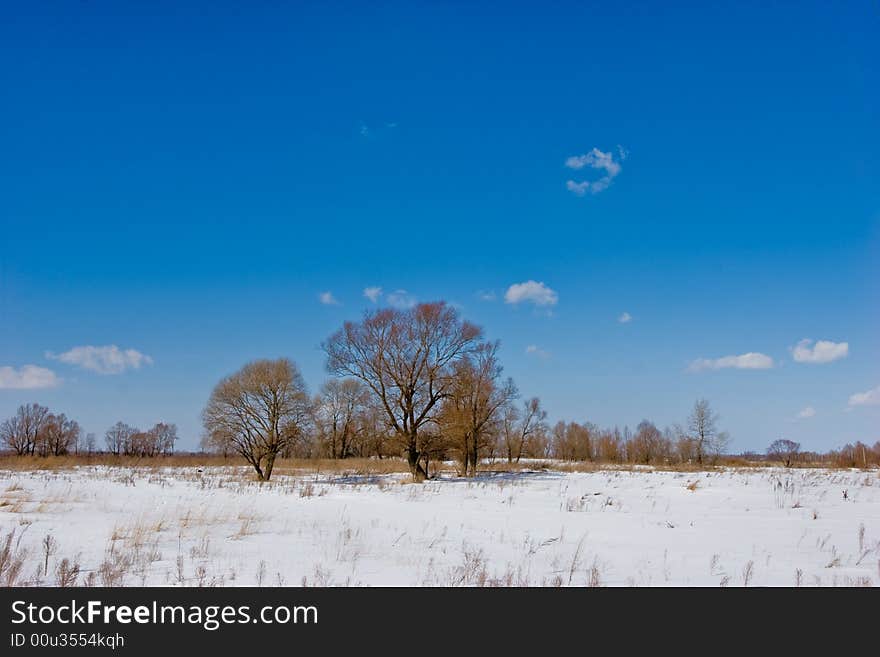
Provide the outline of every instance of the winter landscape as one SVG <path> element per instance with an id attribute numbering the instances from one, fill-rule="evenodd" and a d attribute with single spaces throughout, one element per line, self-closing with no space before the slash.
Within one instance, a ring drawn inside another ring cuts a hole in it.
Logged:
<path id="1" fill-rule="evenodd" d="M 880 478 L 876 472 L 845 469 L 725 468 L 709 471 L 681 472 L 638 468 L 564 472 L 549 463 L 514 471 L 486 472 L 471 480 L 450 476 L 414 485 L 402 474 L 360 474 L 355 471 L 280 473 L 270 483 L 259 484 L 241 467 L 80 467 L 68 469 L 0 472 L 0 532 L 13 537 L 11 549 L 28 552 L 18 583 L 58 585 L 76 567 L 78 584 L 193 586 L 373 586 L 870 586 L 880 582 Z"/>
<path id="2" fill-rule="evenodd" d="M 8 3 L 0 28 L 0 200 L 0 584 L 40 598 L 48 587 L 127 587 L 118 595 L 140 595 L 136 587 L 173 587 L 173 596 L 194 596 L 189 587 L 216 587 L 215 597 L 239 595 L 228 587 L 616 587 L 866 587 L 880 586 L 880 49 L 877 1 L 770 3 L 411 2 L 129 3 L 90 2 Z M 467 628 L 499 625 L 449 605 L 442 623 L 413 604 L 404 614 L 382 606 L 382 629 L 445 634 L 466 645 Z M 664 627 L 700 624 L 677 607 Z M 417 651 L 429 640 L 398 638 L 398 646 Z M 773 622 L 762 618 L 730 617 L 743 627 Z"/>

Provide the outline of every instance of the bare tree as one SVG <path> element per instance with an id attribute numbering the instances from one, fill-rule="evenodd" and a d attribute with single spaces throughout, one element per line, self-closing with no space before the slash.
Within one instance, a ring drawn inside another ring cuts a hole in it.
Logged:
<path id="1" fill-rule="evenodd" d="M 130 454 L 132 450 L 132 438 L 139 433 L 138 429 L 119 421 L 105 432 L 105 442 L 107 449 L 110 453 L 115 455 Z"/>
<path id="2" fill-rule="evenodd" d="M 695 402 L 693 410 L 688 420 L 688 436 L 692 442 L 698 464 L 703 464 L 704 458 L 708 456 L 715 458 L 724 452 L 729 442 L 729 437 L 727 433 L 718 431 L 717 426 L 719 416 L 713 412 L 708 401 L 704 399 L 700 399 Z"/>
<path id="3" fill-rule="evenodd" d="M 311 411 L 310 402 L 304 380 L 293 361 L 284 358 L 275 360 L 259 360 L 249 363 L 237 372 L 221 380 L 214 389 L 203 412 L 203 421 L 206 432 L 215 444 L 227 444 L 253 466 L 260 481 L 270 480 L 276 457 L 300 440 L 308 427 Z"/>
<path id="4" fill-rule="evenodd" d="M 597 427 L 591 425 L 560 421 L 553 427 L 553 451 L 557 458 L 573 461 L 593 460 L 593 434 L 598 433 Z"/>
<path id="5" fill-rule="evenodd" d="M 344 459 L 351 455 L 356 439 L 367 429 L 364 416 L 369 399 L 369 392 L 365 385 L 356 379 L 330 379 L 324 383 L 314 404 L 319 436 L 332 459 Z"/>
<path id="6" fill-rule="evenodd" d="M 595 440 L 595 452 L 597 460 L 601 462 L 620 462 L 623 450 L 622 441 L 618 430 L 601 430 Z"/>
<path id="7" fill-rule="evenodd" d="M 511 403 L 505 405 L 501 422 L 501 434 L 508 462 L 519 462 L 531 438 L 546 427 L 547 412 L 540 407 L 540 400 L 537 396 L 524 401 L 522 411 Z"/>
<path id="8" fill-rule="evenodd" d="M 633 462 L 648 464 L 658 462 L 664 454 L 664 438 L 662 432 L 658 429 L 654 423 L 648 420 L 643 420 L 637 427 L 635 433 L 630 440 L 630 444 L 627 450 Z"/>
<path id="9" fill-rule="evenodd" d="M 493 434 L 494 424 L 501 419 L 501 410 L 519 395 L 512 379 L 500 380 L 502 369 L 497 357 L 499 342 L 485 342 L 480 344 L 470 353 L 461 358 L 455 365 L 450 393 L 443 405 L 441 420 L 444 429 L 454 435 L 453 444 L 460 456 L 464 476 L 476 476 L 481 451 L 486 448 Z"/>
<path id="10" fill-rule="evenodd" d="M 14 416 L 4 421 L 0 427 L 0 440 L 8 447 L 13 450 L 19 455 L 33 455 L 44 432 L 49 415 L 49 409 L 38 404 L 33 403 L 20 406 Z"/>
<path id="11" fill-rule="evenodd" d="M 49 414 L 38 437 L 38 451 L 43 456 L 53 455 L 57 456 L 67 454 L 76 446 L 81 432 L 79 424 L 75 421 L 67 418 L 65 414 Z"/>
<path id="12" fill-rule="evenodd" d="M 362 456 L 375 456 L 380 459 L 384 458 L 387 454 L 393 431 L 389 424 L 386 413 L 372 394 L 361 416 L 362 433 L 360 440 L 360 451 Z"/>
<path id="13" fill-rule="evenodd" d="M 121 450 L 125 455 L 144 457 L 155 457 L 161 454 L 170 454 L 177 439 L 177 425 L 159 422 L 147 431 L 136 430 L 130 435 L 121 441 Z"/>
<path id="14" fill-rule="evenodd" d="M 176 424 L 170 423 L 158 422 L 150 431 L 154 446 L 154 454 L 169 454 L 173 453 L 175 444 L 178 439 L 177 428 Z"/>
<path id="15" fill-rule="evenodd" d="M 777 439 L 767 448 L 767 455 L 772 459 L 781 461 L 785 467 L 791 467 L 792 463 L 797 459 L 802 446 L 798 443 L 787 439 Z"/>
<path id="16" fill-rule="evenodd" d="M 455 363 L 475 348 L 481 336 L 481 328 L 460 319 L 457 311 L 443 302 L 421 304 L 407 310 L 385 309 L 366 313 L 362 322 L 348 322 L 324 343 L 328 370 L 336 375 L 355 377 L 366 384 L 380 404 L 394 433 L 402 445 L 414 480 L 421 481 L 428 477 L 421 460 L 429 434 L 423 429 L 434 420 L 437 404 L 451 393 Z"/>

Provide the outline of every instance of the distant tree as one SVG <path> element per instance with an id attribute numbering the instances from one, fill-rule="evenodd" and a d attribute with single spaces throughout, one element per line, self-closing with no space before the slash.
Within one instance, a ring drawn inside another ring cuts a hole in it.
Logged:
<path id="1" fill-rule="evenodd" d="M 480 344 L 470 353 L 462 357 L 454 366 L 453 379 L 449 395 L 443 403 L 441 424 L 446 432 L 452 435 L 452 444 L 459 455 L 462 466 L 462 473 L 466 476 L 476 476 L 481 453 L 494 437 L 494 426 L 501 418 L 501 410 L 519 395 L 512 379 L 501 380 L 502 368 L 498 361 L 497 354 L 500 342 L 485 342 Z"/>
<path id="2" fill-rule="evenodd" d="M 150 429 L 149 433 L 151 437 L 153 454 L 169 454 L 173 453 L 175 444 L 178 439 L 178 432 L 176 424 L 171 423 L 159 422 Z"/>
<path id="3" fill-rule="evenodd" d="M 592 425 L 560 421 L 553 427 L 553 451 L 556 458 L 571 461 L 584 461 L 593 459 L 593 434 L 598 429 Z"/>
<path id="4" fill-rule="evenodd" d="M 352 455 L 357 440 L 366 429 L 365 415 L 369 401 L 369 391 L 361 381 L 351 378 L 346 379 L 331 379 L 325 382 L 315 400 L 314 405 L 319 437 L 330 457 L 334 459 L 343 459 Z"/>
<path id="5" fill-rule="evenodd" d="M 799 443 L 786 439 L 777 439 L 768 447 L 767 452 L 768 457 L 772 459 L 781 461 L 785 467 L 791 467 L 792 463 L 796 460 L 799 454 L 801 447 Z"/>
<path id="6" fill-rule="evenodd" d="M 529 441 L 537 434 L 546 428 L 546 411 L 541 408 L 539 397 L 532 397 L 523 403 L 522 409 L 517 408 L 513 403 L 507 403 L 504 408 L 501 420 L 501 436 L 508 463 L 514 462 L 518 463 L 528 446 Z"/>
<path id="7" fill-rule="evenodd" d="M 612 430 L 604 430 L 600 432 L 597 438 L 595 448 L 597 461 L 613 463 L 621 461 L 624 450 L 621 437 L 619 430 L 616 429 Z"/>
<path id="8" fill-rule="evenodd" d="M 200 449 L 205 452 L 221 455 L 225 459 L 232 455 L 235 451 L 230 440 L 228 440 L 221 432 L 211 432 L 205 431 L 200 438 Z"/>
<path id="9" fill-rule="evenodd" d="M 45 432 L 45 427 L 50 415 L 49 409 L 35 403 L 20 406 L 13 417 L 6 420 L 0 426 L 0 441 L 19 455 L 33 455 L 36 451 L 39 443 Z"/>
<path id="10" fill-rule="evenodd" d="M 710 457 L 714 460 L 725 451 L 729 443 L 729 437 L 727 433 L 718 431 L 717 426 L 719 416 L 713 412 L 708 401 L 704 399 L 698 399 L 688 420 L 688 432 L 687 437 L 691 440 L 698 464 L 703 464 L 705 458 Z"/>
<path id="11" fill-rule="evenodd" d="M 105 434 L 105 442 L 107 450 L 112 454 L 117 455 L 130 454 L 132 450 L 133 438 L 139 433 L 138 429 L 120 421 L 107 430 Z"/>
<path id="12" fill-rule="evenodd" d="M 169 454 L 173 452 L 174 444 L 177 439 L 177 425 L 160 422 L 148 430 L 144 431 L 136 430 L 122 442 L 122 453 L 132 456 L 147 457 L 155 457 L 161 454 Z"/>
<path id="13" fill-rule="evenodd" d="M 68 418 L 64 413 L 48 415 L 38 439 L 38 452 L 44 456 L 52 455 L 56 456 L 68 454 L 76 447 L 81 432 L 79 424 L 75 421 Z"/>
<path id="14" fill-rule="evenodd" d="M 302 439 L 310 424 L 311 404 L 302 375 L 292 361 L 283 358 L 276 360 L 258 360 L 247 364 L 237 372 L 221 380 L 214 389 L 203 412 L 203 426 L 213 445 L 226 444 L 253 466 L 260 481 L 269 481 L 277 456 Z"/>
<path id="15" fill-rule="evenodd" d="M 440 402 L 451 393 L 456 362 L 474 350 L 481 336 L 481 329 L 461 319 L 457 310 L 443 302 L 420 304 L 405 310 L 388 308 L 366 313 L 361 322 L 348 322 L 322 345 L 327 357 L 327 370 L 338 376 L 353 377 L 362 381 L 370 390 L 385 413 L 388 423 L 403 449 L 414 481 L 421 481 L 428 476 L 421 459 L 436 436 L 428 427 L 435 422 Z"/>
<path id="16" fill-rule="evenodd" d="M 393 453 L 393 443 L 391 434 L 393 430 L 389 425 L 385 411 L 380 405 L 372 394 L 363 412 L 361 418 L 362 431 L 359 442 L 360 456 L 374 456 L 381 459 L 388 455 L 389 448 Z"/>
<path id="17" fill-rule="evenodd" d="M 653 422 L 644 419 L 636 428 L 635 432 L 630 440 L 629 452 L 633 461 L 639 463 L 648 464 L 660 462 L 664 451 L 663 446 L 663 435 Z"/>

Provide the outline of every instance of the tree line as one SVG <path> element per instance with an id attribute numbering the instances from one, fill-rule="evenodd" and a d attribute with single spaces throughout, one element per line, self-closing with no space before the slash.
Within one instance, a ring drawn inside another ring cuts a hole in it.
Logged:
<path id="1" fill-rule="evenodd" d="M 295 363 L 287 359 L 253 361 L 216 385 L 203 412 L 203 448 L 225 454 L 236 453 L 250 463 L 260 480 L 270 479 L 276 458 L 287 456 L 344 458 L 404 456 L 415 482 L 428 478 L 431 460 L 455 460 L 462 476 L 474 476 L 482 459 L 506 458 L 510 462 L 536 458 L 654 464 L 686 461 L 713 462 L 724 452 L 730 437 L 717 427 L 718 418 L 706 400 L 698 400 L 686 425 L 661 430 L 645 419 L 634 431 L 604 430 L 588 423 L 560 422 L 550 427 L 539 397 L 522 398 L 514 381 L 504 376 L 498 356 L 499 342 L 486 340 L 480 327 L 462 319 L 457 310 L 443 302 L 419 304 L 409 309 L 381 309 L 367 312 L 360 322 L 348 322 L 322 344 L 330 378 L 312 399 Z"/>
<path id="2" fill-rule="evenodd" d="M 94 433 L 84 434 L 76 421 L 68 418 L 64 413 L 53 413 L 46 407 L 36 403 L 20 405 L 14 416 L 0 423 L 0 443 L 20 456 L 62 456 L 72 454 L 92 454 L 103 450 L 97 446 Z M 178 437 L 176 425 L 161 422 L 144 431 L 119 421 L 105 433 L 105 452 L 118 455 L 149 457 L 172 453 Z"/>
<path id="3" fill-rule="evenodd" d="M 457 310 L 442 301 L 401 309 L 386 308 L 366 312 L 361 320 L 347 322 L 322 344 L 330 377 L 312 397 L 296 364 L 287 358 L 253 361 L 218 382 L 203 411 L 202 450 L 227 455 L 237 454 L 253 467 L 259 480 L 270 480 L 277 458 L 404 457 L 415 482 L 429 477 L 431 462 L 455 460 L 461 476 L 474 476 L 483 460 L 551 459 L 654 465 L 689 463 L 714 464 L 726 451 L 731 437 L 718 426 L 719 418 L 706 400 L 697 400 L 685 423 L 661 429 L 646 418 L 633 429 L 601 428 L 589 422 L 557 422 L 551 425 L 538 397 L 523 397 L 513 379 L 503 376 L 498 342 L 485 339 L 481 328 L 462 319 Z M 14 417 L 0 424 L 0 442 L 19 455 L 58 455 L 96 451 L 94 434 L 82 435 L 78 423 L 37 404 L 22 405 Z M 178 435 L 175 424 L 158 423 L 146 432 L 119 421 L 104 434 L 104 448 L 109 454 L 148 457 L 172 453 Z M 880 442 L 872 448 L 857 442 L 829 455 L 834 463 L 849 468 L 880 464 Z M 789 466 L 830 458 L 801 451 L 798 443 L 780 438 L 767 449 L 767 458 Z M 743 455 L 754 461 L 762 455 Z"/>

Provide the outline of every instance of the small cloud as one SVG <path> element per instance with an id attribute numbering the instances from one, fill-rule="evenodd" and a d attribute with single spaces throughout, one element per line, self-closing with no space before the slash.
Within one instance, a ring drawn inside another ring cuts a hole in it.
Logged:
<path id="1" fill-rule="evenodd" d="M 41 389 L 54 387 L 60 384 L 61 380 L 52 370 L 34 365 L 25 365 L 17 369 L 10 366 L 0 366 L 0 389 Z"/>
<path id="2" fill-rule="evenodd" d="M 806 419 L 814 417 L 816 413 L 815 409 L 811 406 L 807 406 L 797 413 L 797 418 L 802 419 Z"/>
<path id="3" fill-rule="evenodd" d="M 481 290 L 476 293 L 476 295 L 479 300 L 488 302 L 495 301 L 497 297 L 494 291 L 485 291 Z"/>
<path id="4" fill-rule="evenodd" d="M 571 179 L 566 182 L 566 189 L 570 191 L 579 196 L 584 196 L 591 188 L 591 183 L 587 182 L 583 182 L 577 183 Z"/>
<path id="5" fill-rule="evenodd" d="M 541 359 L 546 359 L 550 357 L 550 353 L 546 351 L 541 349 L 535 345 L 529 345 L 526 347 L 525 354 L 537 357 Z"/>
<path id="6" fill-rule="evenodd" d="M 848 407 L 853 408 L 859 406 L 873 406 L 880 405 L 880 386 L 876 387 L 863 393 L 856 393 L 850 396 L 848 402 Z"/>
<path id="7" fill-rule="evenodd" d="M 331 291 L 324 291 L 319 296 L 319 301 L 324 305 L 340 305 L 340 303 L 334 296 Z"/>
<path id="8" fill-rule="evenodd" d="M 819 364 L 827 363 L 844 358 L 848 356 L 848 343 L 844 342 L 836 343 L 831 341 L 821 340 L 814 343 L 811 339 L 803 339 L 796 344 L 791 350 L 795 361 L 804 363 Z"/>
<path id="9" fill-rule="evenodd" d="M 733 369 L 769 369 L 773 367 L 774 363 L 773 359 L 763 353 L 750 352 L 745 354 L 727 356 L 716 359 L 697 359 L 690 364 L 688 370 L 692 372 L 697 372 L 706 370 Z"/>
<path id="10" fill-rule="evenodd" d="M 386 300 L 389 305 L 395 308 L 403 310 L 411 308 L 416 305 L 417 301 L 416 298 L 405 290 L 399 289 L 386 295 Z"/>
<path id="11" fill-rule="evenodd" d="M 398 126 L 398 122 L 386 122 L 371 126 L 362 121 L 358 125 L 358 131 L 361 137 L 365 139 L 371 139 L 378 138 L 385 132 L 396 129 Z"/>
<path id="12" fill-rule="evenodd" d="M 56 355 L 51 352 L 46 353 L 47 358 L 56 360 L 101 374 L 119 374 L 128 369 L 139 369 L 144 365 L 150 365 L 154 362 L 152 358 L 134 349 L 121 350 L 115 344 L 106 346 L 77 346 L 66 352 Z"/>
<path id="13" fill-rule="evenodd" d="M 632 317 L 628 312 L 623 312 L 618 318 L 618 322 L 621 323 L 627 323 L 631 322 L 633 318 Z"/>
<path id="14" fill-rule="evenodd" d="M 565 162 L 566 167 L 575 170 L 580 170 L 586 167 L 604 171 L 604 175 L 594 181 L 580 181 L 568 180 L 565 187 L 579 197 L 588 194 L 596 194 L 607 189 L 613 180 L 623 170 L 620 162 L 625 159 L 628 153 L 622 147 L 618 146 L 618 156 L 620 161 L 616 161 L 612 152 L 603 152 L 597 148 L 594 148 L 586 154 L 568 157 Z"/>
<path id="15" fill-rule="evenodd" d="M 382 288 L 377 286 L 370 287 L 366 287 L 363 291 L 363 296 L 368 299 L 373 303 L 377 303 L 382 293 Z"/>
<path id="16" fill-rule="evenodd" d="M 523 302 L 529 302 L 539 306 L 552 306 L 557 304 L 558 300 L 558 293 L 541 282 L 537 282 L 533 280 L 529 280 L 525 282 L 511 285 L 507 290 L 505 294 L 505 302 L 509 304 L 517 304 Z"/>

